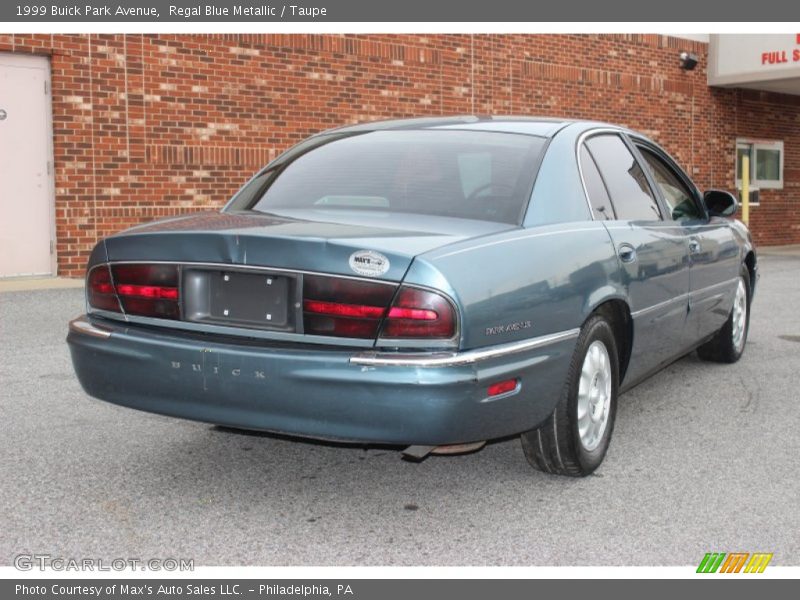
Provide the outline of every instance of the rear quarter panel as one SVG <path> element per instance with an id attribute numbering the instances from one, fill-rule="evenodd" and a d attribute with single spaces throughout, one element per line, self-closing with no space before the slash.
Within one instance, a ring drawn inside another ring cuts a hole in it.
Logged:
<path id="1" fill-rule="evenodd" d="M 516 230 L 456 244 L 418 256 L 412 264 L 405 278 L 406 282 L 438 288 L 450 294 L 458 305 L 461 316 L 461 349 L 468 349 L 521 340 L 580 327 L 594 308 L 608 299 L 626 297 L 620 282 L 618 259 L 608 233 L 600 222 L 579 221 Z"/>

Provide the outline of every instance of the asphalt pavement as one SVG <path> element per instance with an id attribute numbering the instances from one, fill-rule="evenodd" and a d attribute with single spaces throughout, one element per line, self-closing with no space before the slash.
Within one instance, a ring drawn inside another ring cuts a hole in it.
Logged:
<path id="1" fill-rule="evenodd" d="M 19 552 L 68 557 L 192 558 L 196 565 L 696 565 L 707 551 L 774 552 L 773 565 L 800 565 L 800 251 L 763 256 L 747 351 L 738 365 L 709 364 L 691 354 L 622 396 L 610 452 L 600 470 L 585 480 L 544 475 L 528 467 L 517 439 L 492 443 L 477 454 L 433 457 L 419 463 L 404 462 L 394 449 L 332 445 L 257 434 L 244 434 L 109 405 L 84 395 L 73 373 L 65 340 L 67 321 L 84 311 L 82 289 L 0 292 L 0 564 L 9 565 Z"/>

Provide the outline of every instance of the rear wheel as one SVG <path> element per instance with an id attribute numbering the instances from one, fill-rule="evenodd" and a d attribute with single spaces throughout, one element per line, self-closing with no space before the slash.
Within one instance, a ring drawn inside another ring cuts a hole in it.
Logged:
<path id="1" fill-rule="evenodd" d="M 601 463 L 607 451 L 613 429 L 616 411 L 619 381 L 619 365 L 616 340 L 611 326 L 604 316 L 595 315 L 586 322 L 578 339 L 561 396 L 557 405 L 551 416 L 539 427 L 521 435 L 523 451 L 530 464 L 537 469 L 549 473 L 574 476 L 584 476 L 593 472 Z"/>
<path id="2" fill-rule="evenodd" d="M 750 307 L 750 277 L 748 269 L 743 265 L 735 293 L 733 306 L 726 322 L 711 340 L 699 347 L 697 351 L 700 358 L 711 361 L 727 363 L 736 363 L 744 352 L 749 329 Z"/>

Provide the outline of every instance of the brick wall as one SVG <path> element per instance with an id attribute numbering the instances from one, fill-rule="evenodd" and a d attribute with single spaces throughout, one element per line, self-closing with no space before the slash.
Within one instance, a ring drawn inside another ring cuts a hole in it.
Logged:
<path id="1" fill-rule="evenodd" d="M 0 51 L 29 52 L 51 56 L 56 178 L 57 249 L 60 275 L 80 276 L 89 250 L 98 238 L 137 223 L 169 215 L 221 206 L 254 171 L 288 146 L 321 129 L 376 118 L 473 113 L 549 115 L 606 120 L 640 130 L 663 144 L 688 170 L 700 187 L 733 188 L 735 138 L 743 136 L 785 140 L 785 190 L 762 192 L 762 205 L 751 210 L 751 222 L 758 244 L 800 243 L 800 97 L 737 90 L 711 89 L 706 84 L 706 44 L 655 35 L 42 35 L 0 35 Z M 700 65 L 691 73 L 678 69 L 678 51 L 687 49 L 700 55 Z"/>

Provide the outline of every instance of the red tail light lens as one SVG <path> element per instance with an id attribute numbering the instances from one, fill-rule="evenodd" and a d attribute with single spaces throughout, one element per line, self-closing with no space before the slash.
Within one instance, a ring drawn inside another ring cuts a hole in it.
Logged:
<path id="1" fill-rule="evenodd" d="M 180 315 L 179 302 L 179 274 L 178 267 L 174 265 L 151 265 L 128 264 L 112 266 L 112 270 L 114 285 L 124 311 L 129 314 L 133 315 L 172 319 L 178 319 Z"/>
<path id="2" fill-rule="evenodd" d="M 304 276 L 304 330 L 306 334 L 375 339 L 380 329 L 380 337 L 388 339 L 449 339 L 455 335 L 456 318 L 453 306 L 444 296 L 435 292 L 407 286 L 401 287 L 392 304 L 392 299 L 397 288 L 393 285 L 332 277 Z"/>
<path id="3" fill-rule="evenodd" d="M 439 317 L 435 311 L 415 308 L 406 308 L 394 307 L 390 309 L 388 317 L 392 319 L 429 320 L 435 320 Z"/>
<path id="4" fill-rule="evenodd" d="M 456 318 L 453 306 L 443 295 L 427 290 L 403 286 L 400 290 L 388 314 L 380 338 L 403 338 L 448 339 L 453 337 L 456 332 Z"/>
<path id="5" fill-rule="evenodd" d="M 179 298 L 178 289 L 171 287 L 164 287 L 124 284 L 117 285 L 117 293 L 121 296 L 126 296 L 156 299 L 165 299 L 176 300 Z"/>
<path id="6" fill-rule="evenodd" d="M 456 333 L 456 313 L 453 305 L 443 294 L 406 285 L 398 288 L 397 284 L 327 276 L 305 275 L 303 279 L 303 333 L 310 335 L 330 336 L 369 339 L 452 339 Z M 96 309 L 125 313 L 132 315 L 177 320 L 181 318 L 180 268 L 176 265 L 150 264 L 117 264 L 95 266 L 89 273 L 87 283 L 89 305 Z"/>
<path id="7" fill-rule="evenodd" d="M 387 311 L 396 287 L 391 285 L 340 278 L 306 275 L 304 279 L 304 330 L 305 334 L 375 339 L 382 320 Z"/>
<path id="8" fill-rule="evenodd" d="M 111 282 L 111 274 L 107 265 L 101 265 L 94 268 L 89 272 L 87 284 L 88 297 L 89 305 L 98 309 L 116 312 L 120 312 L 120 306 L 115 293 L 114 287 Z"/>
<path id="9" fill-rule="evenodd" d="M 179 298 L 179 271 L 177 266 L 171 265 L 115 265 L 110 268 L 104 265 L 93 268 L 88 277 L 88 294 L 90 306 L 99 309 L 120 312 L 120 305 L 126 314 L 159 318 L 178 319 L 180 315 Z"/>
<path id="10" fill-rule="evenodd" d="M 347 304 L 309 300 L 305 300 L 304 305 L 304 311 L 311 313 L 322 314 L 330 316 L 374 319 L 382 317 L 387 309 L 381 307 Z"/>

